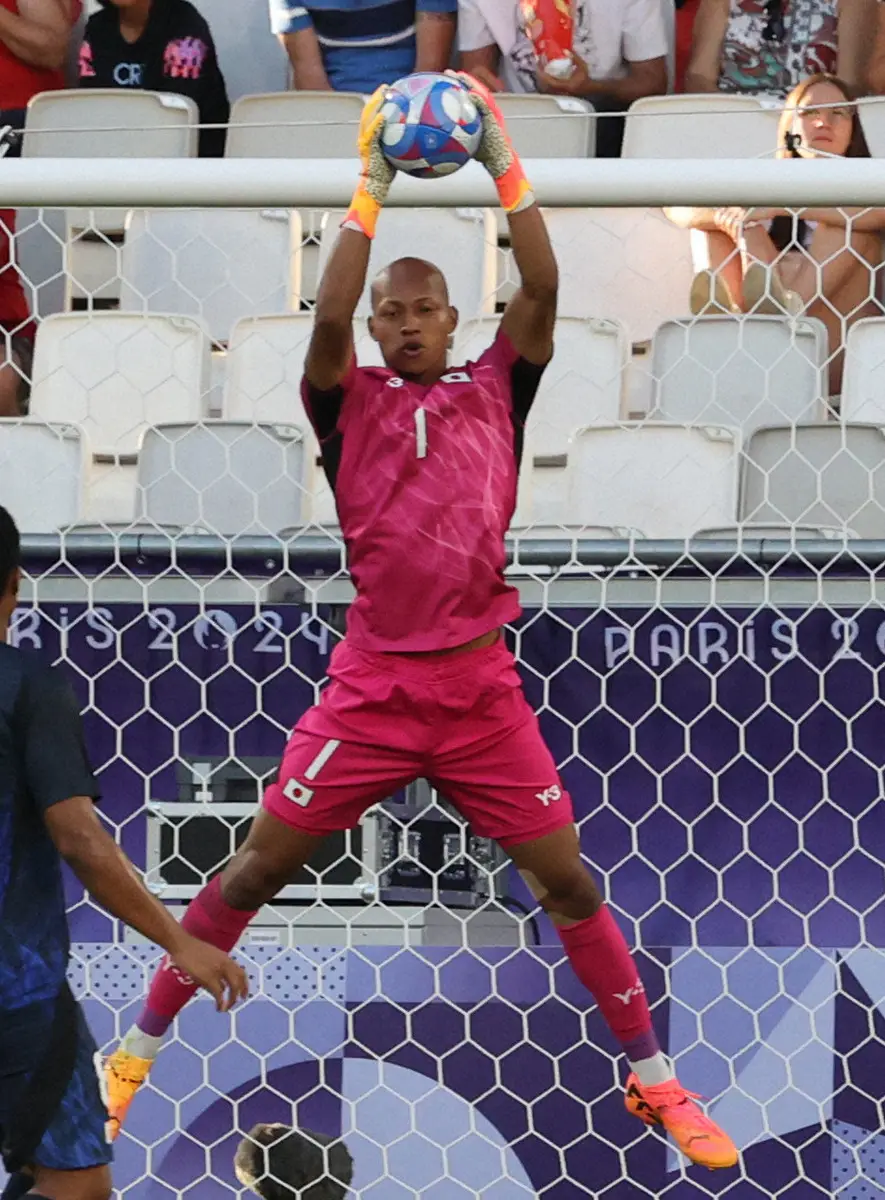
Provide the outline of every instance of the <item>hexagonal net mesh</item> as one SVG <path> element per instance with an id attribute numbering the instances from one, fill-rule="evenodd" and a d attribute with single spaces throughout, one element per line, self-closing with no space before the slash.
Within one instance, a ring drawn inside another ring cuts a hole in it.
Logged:
<path id="1" fill-rule="evenodd" d="M 885 541 L 880 428 L 885 347 L 870 246 L 847 228 L 812 261 L 795 218 L 792 236 L 814 279 L 765 274 L 741 314 L 723 307 L 694 236 L 656 210 L 550 210 L 563 284 L 557 346 L 528 429 L 510 572 L 525 607 L 510 636 L 529 698 L 575 804 L 583 851 L 637 953 L 659 1034 L 685 1085 L 702 1093 L 744 1152 L 739 1172 L 698 1173 L 623 1111 L 623 1064 L 597 1010 L 572 975 L 553 930 L 504 858 L 420 781 L 370 812 L 355 831 L 336 837 L 254 922 L 237 953 L 252 978 L 252 997 L 228 1018 L 197 997 L 182 1013 L 116 1144 L 116 1186 L 128 1197 L 219 1197 L 239 1188 L 232 1161 L 240 1137 L 258 1122 L 280 1122 L 344 1145 L 352 1160 L 351 1194 L 369 1200 L 756 1195 L 788 1198 L 883 1196 L 880 1116 L 885 934 L 880 670 L 885 648 L 879 569 Z M 10 640 L 65 664 L 83 706 L 88 743 L 104 789 L 103 815 L 152 887 L 177 914 L 241 843 L 294 720 L 315 700 L 352 597 L 334 507 L 297 394 L 317 278 L 337 220 L 318 213 L 215 210 L 18 214 L 17 261 L 40 317 L 32 367 L 15 339 L 10 358 L 31 379 L 29 416 L 0 423 L 0 500 L 14 510 L 24 533 L 26 580 Z M 451 357 L 454 368 L 486 345 L 515 279 L 510 248 L 489 211 L 405 210 L 384 214 L 372 266 L 433 246 L 463 320 Z M 72 981 L 100 1045 L 113 1046 L 138 1011 L 159 953 L 116 926 L 72 884 Z M 857 262 L 853 299 L 826 293 L 827 266 L 846 254 Z M 361 363 L 381 361 L 365 330 L 366 301 L 355 333 Z"/>

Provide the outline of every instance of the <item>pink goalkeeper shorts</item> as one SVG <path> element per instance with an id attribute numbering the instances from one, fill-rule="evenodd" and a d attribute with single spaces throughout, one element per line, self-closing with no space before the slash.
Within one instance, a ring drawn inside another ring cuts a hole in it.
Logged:
<path id="1" fill-rule="evenodd" d="M 331 680 L 318 705 L 307 711 L 298 723 L 287 745 L 277 782 L 265 790 L 264 807 L 283 822 L 307 833 L 321 835 L 356 826 L 365 810 L 418 778 L 426 778 L 455 806 L 477 835 L 492 838 L 507 847 L 548 834 L 573 822 L 572 806 L 524 693 L 512 655 L 502 639 L 488 647 L 443 657 L 369 653 L 342 642 L 334 650 L 328 672 Z"/>

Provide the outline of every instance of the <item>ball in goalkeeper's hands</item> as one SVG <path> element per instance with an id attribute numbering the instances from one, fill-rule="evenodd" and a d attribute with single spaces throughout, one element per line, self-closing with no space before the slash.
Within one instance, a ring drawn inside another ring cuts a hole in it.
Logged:
<path id="1" fill-rule="evenodd" d="M 482 137 L 482 118 L 468 89 L 462 81 L 449 75 L 429 73 L 412 73 L 387 88 L 382 107 L 381 147 L 389 163 L 397 170 L 419 178 L 433 178 L 450 174 L 458 170 L 476 154 Z"/>

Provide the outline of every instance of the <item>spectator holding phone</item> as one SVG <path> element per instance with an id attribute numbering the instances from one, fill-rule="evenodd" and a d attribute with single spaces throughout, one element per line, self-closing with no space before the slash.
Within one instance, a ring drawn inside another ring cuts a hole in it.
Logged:
<path id="1" fill-rule="evenodd" d="M 618 157 L 623 136 L 623 114 L 632 102 L 642 97 L 664 93 L 667 89 L 667 37 L 660 0 L 577 0 L 574 10 L 573 70 L 566 78 L 555 76 L 540 66 L 520 15 L 518 0 L 459 0 L 459 40 L 462 68 L 494 91 L 524 92 L 539 91 L 588 100 L 598 113 L 610 114 L 597 121 L 597 157 Z"/>
<path id="2" fill-rule="evenodd" d="M 750 312 L 813 317 L 822 321 L 828 332 L 830 395 L 841 392 L 844 346 L 849 327 L 860 318 L 883 315 L 877 297 L 877 272 L 883 260 L 882 233 L 885 228 L 885 209 L 815 208 L 793 211 L 729 207 L 718 209 L 669 209 L 666 214 L 679 226 L 705 232 L 709 267 L 694 278 L 690 305 L 694 313 Z M 797 159 L 871 157 L 848 83 L 830 75 L 817 73 L 799 84 L 787 99 L 779 125 L 777 157 Z"/>

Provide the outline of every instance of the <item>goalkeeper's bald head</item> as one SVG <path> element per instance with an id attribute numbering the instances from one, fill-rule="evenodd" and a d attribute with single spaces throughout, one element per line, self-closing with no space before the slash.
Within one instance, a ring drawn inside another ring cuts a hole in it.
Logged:
<path id="1" fill-rule="evenodd" d="M 281 1124 L 257 1124 L 239 1144 L 234 1161 L 236 1175 L 240 1182 L 265 1200 L 345 1200 L 353 1175 L 353 1160 L 343 1140 L 307 1131 L 302 1132 Z"/>

